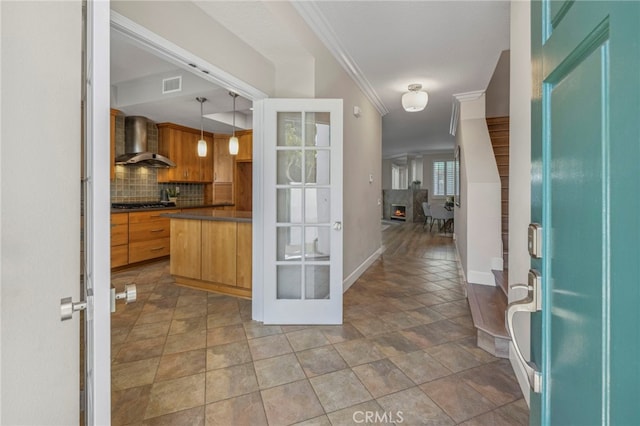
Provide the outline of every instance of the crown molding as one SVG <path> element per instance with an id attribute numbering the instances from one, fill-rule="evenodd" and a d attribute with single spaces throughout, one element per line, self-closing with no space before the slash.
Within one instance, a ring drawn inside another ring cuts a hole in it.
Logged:
<path id="1" fill-rule="evenodd" d="M 341 43 L 331 26 L 315 3 L 311 1 L 293 1 L 291 3 L 298 13 L 352 79 L 376 109 L 383 116 L 390 112 L 382 101 L 373 87 L 366 78 L 361 70 L 355 61 Z"/>
<path id="2" fill-rule="evenodd" d="M 483 89 L 478 91 L 474 91 L 461 93 L 457 94 L 453 94 L 452 109 L 450 124 L 450 134 L 455 137 L 456 134 L 457 126 L 459 121 L 460 107 L 460 103 L 463 102 L 476 100 L 486 93 Z"/>

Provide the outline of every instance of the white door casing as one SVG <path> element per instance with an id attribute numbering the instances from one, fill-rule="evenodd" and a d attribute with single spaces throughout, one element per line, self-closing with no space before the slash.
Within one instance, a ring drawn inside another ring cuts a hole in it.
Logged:
<path id="1" fill-rule="evenodd" d="M 265 324 L 342 324 L 342 186 L 342 155 L 343 121 L 342 99 L 268 99 L 261 102 L 262 145 L 263 173 L 262 189 L 263 205 L 262 214 L 263 242 L 262 253 L 263 283 L 253 283 L 263 287 L 263 319 Z"/>

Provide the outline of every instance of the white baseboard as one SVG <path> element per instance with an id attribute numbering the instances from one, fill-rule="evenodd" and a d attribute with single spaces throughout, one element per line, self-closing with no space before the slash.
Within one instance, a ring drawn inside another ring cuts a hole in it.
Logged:
<path id="1" fill-rule="evenodd" d="M 475 284 L 479 284 L 491 286 L 496 286 L 495 279 L 493 273 L 482 272 L 478 271 L 468 271 L 468 280 L 467 282 Z"/>
<path id="2" fill-rule="evenodd" d="M 377 260 L 384 251 L 382 245 L 368 258 L 361 264 L 347 277 L 343 281 L 343 293 L 347 291 L 366 270 L 370 266 Z"/>
<path id="3" fill-rule="evenodd" d="M 503 258 L 499 257 L 495 257 L 491 259 L 491 268 L 492 270 L 503 271 L 504 267 L 504 262 Z"/>
<path id="4" fill-rule="evenodd" d="M 530 388 L 526 372 L 516 356 L 515 351 L 513 347 L 513 342 L 509 342 L 509 358 L 517 380 L 520 387 L 523 395 L 528 406 L 530 407 Z"/>

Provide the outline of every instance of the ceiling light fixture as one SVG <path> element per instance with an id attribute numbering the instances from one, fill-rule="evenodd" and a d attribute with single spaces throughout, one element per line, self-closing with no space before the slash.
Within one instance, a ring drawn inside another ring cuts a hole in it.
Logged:
<path id="1" fill-rule="evenodd" d="M 203 136 L 203 103 L 207 101 L 207 99 L 203 97 L 196 97 L 196 99 L 200 104 L 200 109 L 201 131 L 201 135 L 200 139 L 197 144 L 197 153 L 199 157 L 207 157 L 207 143 Z"/>
<path id="2" fill-rule="evenodd" d="M 422 111 L 426 106 L 428 102 L 428 96 L 427 92 L 421 90 L 423 86 L 420 84 L 411 84 L 407 87 L 409 91 L 402 95 L 402 104 L 403 108 L 407 111 L 412 112 Z"/>
<path id="3" fill-rule="evenodd" d="M 237 155 L 239 150 L 239 144 L 238 139 L 235 135 L 235 121 L 236 105 L 235 105 L 238 94 L 229 91 L 229 95 L 233 98 L 233 134 L 229 141 L 229 153 L 232 155 Z"/>

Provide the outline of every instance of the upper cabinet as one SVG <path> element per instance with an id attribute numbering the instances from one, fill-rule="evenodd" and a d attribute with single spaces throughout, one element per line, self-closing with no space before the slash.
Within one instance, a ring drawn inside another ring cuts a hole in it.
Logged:
<path id="1" fill-rule="evenodd" d="M 229 135 L 222 135 L 216 134 L 214 138 L 214 183 L 231 183 L 233 180 L 233 157 L 229 152 L 228 146 L 230 137 Z"/>
<path id="2" fill-rule="evenodd" d="M 250 129 L 245 131 L 236 132 L 236 136 L 238 137 L 239 141 L 239 150 L 236 159 L 237 162 L 248 161 L 252 161 L 252 130 Z"/>
<path id="3" fill-rule="evenodd" d="M 110 180 L 113 181 L 115 177 L 115 153 L 116 141 L 115 143 L 116 137 L 116 116 L 120 114 L 121 112 L 115 109 L 111 109 L 110 112 Z"/>
<path id="4" fill-rule="evenodd" d="M 199 157 L 197 153 L 197 145 L 200 135 L 200 130 L 169 123 L 159 123 L 158 128 L 158 153 L 167 157 L 176 163 L 176 168 L 162 169 L 158 170 L 158 182 L 164 183 L 171 182 L 197 182 L 204 183 L 213 181 L 213 164 L 214 152 L 213 134 L 205 132 L 203 137 L 207 142 L 207 157 Z"/>

